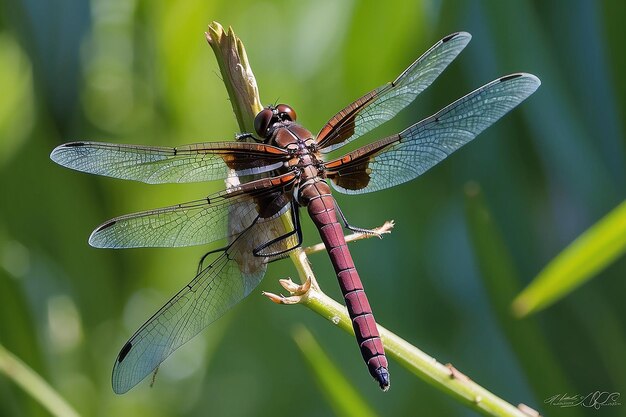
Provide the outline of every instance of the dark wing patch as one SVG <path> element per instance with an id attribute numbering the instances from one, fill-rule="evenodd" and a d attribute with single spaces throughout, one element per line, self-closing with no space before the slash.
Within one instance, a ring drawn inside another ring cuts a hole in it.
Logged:
<path id="1" fill-rule="evenodd" d="M 355 133 L 356 123 L 355 121 L 357 117 L 378 95 L 377 90 L 373 90 L 356 100 L 332 117 L 319 132 L 317 136 L 317 143 L 324 149 L 338 147 L 344 142 L 349 140 Z"/>
<path id="2" fill-rule="evenodd" d="M 367 187 L 371 179 L 371 173 L 370 164 L 374 159 L 377 154 L 399 139 L 398 135 L 386 138 L 364 146 L 354 151 L 347 154 L 341 158 L 324 163 L 327 177 L 331 179 L 334 185 L 350 190 L 359 190 Z"/>

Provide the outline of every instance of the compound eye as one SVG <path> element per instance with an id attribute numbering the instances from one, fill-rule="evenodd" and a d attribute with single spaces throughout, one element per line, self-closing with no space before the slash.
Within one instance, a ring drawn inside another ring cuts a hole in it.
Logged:
<path id="1" fill-rule="evenodd" d="M 282 119 L 284 119 L 292 121 L 296 121 L 297 116 L 295 110 L 293 109 L 289 106 L 285 104 L 280 104 L 276 106 L 276 110 L 278 111 L 279 115 Z"/>
<path id="2" fill-rule="evenodd" d="M 273 113 L 271 109 L 266 108 L 259 112 L 256 116 L 254 122 L 254 127 L 257 134 L 262 138 L 266 138 L 267 136 L 268 130 L 273 117 Z"/>

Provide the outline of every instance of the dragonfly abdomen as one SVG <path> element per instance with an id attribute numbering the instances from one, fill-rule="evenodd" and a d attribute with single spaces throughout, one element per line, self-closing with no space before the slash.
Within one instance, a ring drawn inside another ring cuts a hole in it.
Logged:
<path id="1" fill-rule="evenodd" d="M 388 390 L 390 383 L 388 365 L 383 346 L 372 311 L 361 281 L 344 238 L 342 227 L 337 220 L 334 200 L 326 183 L 321 181 L 310 184 L 301 190 L 302 200 L 306 202 L 309 214 L 319 231 L 321 238 L 325 245 L 338 278 L 340 286 L 362 356 L 368 367 L 369 372 L 379 384 L 382 390 Z"/>

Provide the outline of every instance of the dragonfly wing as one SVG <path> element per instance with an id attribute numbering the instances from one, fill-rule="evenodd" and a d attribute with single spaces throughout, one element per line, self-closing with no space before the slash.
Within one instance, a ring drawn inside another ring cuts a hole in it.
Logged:
<path id="1" fill-rule="evenodd" d="M 471 34 L 464 32 L 458 32 L 447 36 L 433 46 L 421 56 L 395 80 L 368 93 L 351 104 L 331 118 L 318 134 L 316 140 L 323 153 L 332 151 L 361 136 L 396 116 L 403 109 L 408 105 L 442 73 L 471 40 Z"/>
<path id="2" fill-rule="evenodd" d="M 400 133 L 378 141 L 349 153 L 343 157 L 326 163 L 327 174 L 336 190 L 347 194 L 358 194 L 376 191 L 394 186 L 416 178 L 459 148 L 473 139 L 480 133 L 532 94 L 540 86 L 540 80 L 532 74 L 520 73 L 502 77 L 487 84 L 449 105 L 435 114 L 411 126 Z"/>
<path id="3" fill-rule="evenodd" d="M 96 228 L 89 238 L 89 242 L 92 246 L 102 248 L 169 247 L 178 247 L 212 243 L 231 236 L 227 227 L 232 218 L 237 218 L 240 222 L 251 224 L 259 214 L 259 204 L 273 199 L 275 194 L 279 194 L 295 180 L 295 174 L 288 173 L 277 177 L 261 179 L 230 188 L 212 195 L 204 199 L 178 205 L 121 216 L 108 221 Z"/>
<path id="4" fill-rule="evenodd" d="M 73 142 L 58 146 L 53 150 L 50 156 L 52 160 L 61 165 L 79 171 L 122 179 L 134 180 L 152 184 L 197 182 L 228 178 L 229 177 L 256 174 L 271 171 L 282 166 L 288 155 L 285 150 L 265 144 L 241 142 L 213 142 L 188 145 L 175 148 L 117 144 L 94 142 Z"/>
<path id="5" fill-rule="evenodd" d="M 251 225 L 234 220 L 229 226 L 234 237 L 226 249 L 218 253 L 213 262 L 202 270 L 197 276 L 154 315 L 133 335 L 120 351 L 113 368 L 112 379 L 113 390 L 119 394 L 126 392 L 150 374 L 172 353 L 249 294 L 259 284 L 265 273 L 268 264 L 273 258 L 253 256 L 253 250 L 263 244 L 288 234 L 294 229 L 288 204 L 270 218 L 256 217 Z M 273 245 L 272 249 L 291 250 L 299 244 L 294 234 Z M 249 201 L 250 206 L 255 204 Z"/>

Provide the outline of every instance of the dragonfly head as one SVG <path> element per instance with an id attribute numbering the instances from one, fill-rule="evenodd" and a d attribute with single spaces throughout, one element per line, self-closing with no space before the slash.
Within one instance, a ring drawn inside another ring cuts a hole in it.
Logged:
<path id="1" fill-rule="evenodd" d="M 266 107 L 256 115 L 254 122 L 254 128 L 259 137 L 266 139 L 270 136 L 271 128 L 277 123 L 288 121 L 295 122 L 297 117 L 296 112 L 291 107 L 285 104 L 279 104 L 275 106 L 271 105 Z"/>

